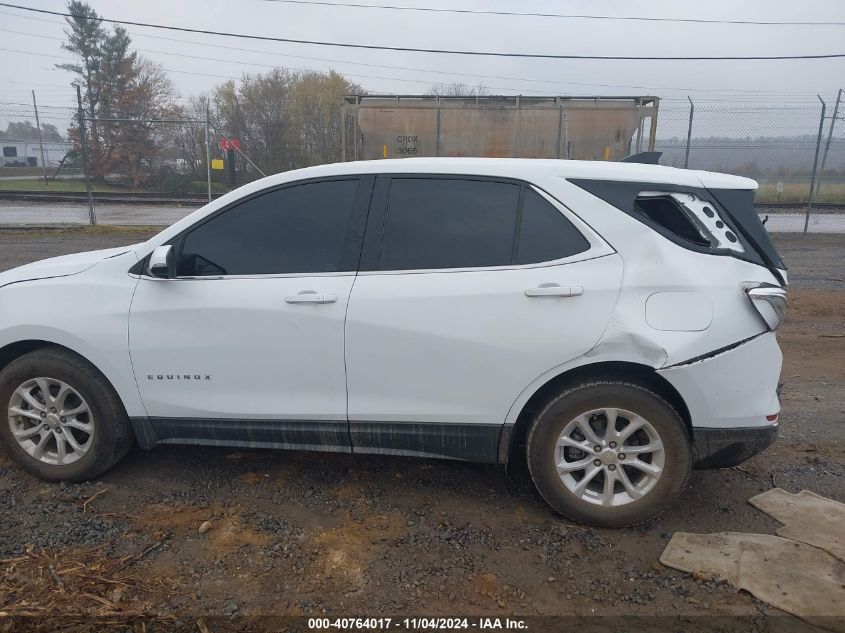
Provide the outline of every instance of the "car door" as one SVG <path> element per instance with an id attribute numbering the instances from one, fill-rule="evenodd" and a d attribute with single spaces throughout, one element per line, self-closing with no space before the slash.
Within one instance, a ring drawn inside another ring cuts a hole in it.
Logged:
<path id="1" fill-rule="evenodd" d="M 377 179 L 360 269 L 347 313 L 347 365 L 350 433 L 355 451 L 404 453 L 495 461 L 500 428 L 518 395 L 539 376 L 587 352 L 599 340 L 615 303 L 622 275 L 622 259 L 588 227 L 545 194 L 524 183 L 477 178 L 397 176 Z"/>
<path id="2" fill-rule="evenodd" d="M 154 440 L 348 450 L 344 353 L 344 317 L 357 266 L 373 177 L 328 179 L 293 184 L 251 196 L 198 223 L 172 242 L 178 262 L 174 278 L 162 279 L 142 274 L 135 293 L 129 318 L 129 340 L 132 362 Z"/>

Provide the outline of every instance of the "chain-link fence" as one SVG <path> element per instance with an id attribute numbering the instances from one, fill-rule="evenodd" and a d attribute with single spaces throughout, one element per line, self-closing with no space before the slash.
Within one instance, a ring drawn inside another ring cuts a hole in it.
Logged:
<path id="1" fill-rule="evenodd" d="M 174 118 L 155 119 L 88 117 L 78 108 L 37 106 L 19 103 L 0 103 L 0 146 L 3 152 L 0 167 L 0 226 L 40 226 L 96 224 L 119 225 L 168 225 L 187 215 L 213 198 L 263 174 L 240 150 L 238 142 L 230 139 L 211 122 L 204 119 Z"/>
<path id="2" fill-rule="evenodd" d="M 69 108 L 40 106 L 37 119 L 33 104 L 17 103 L 0 104 L 0 147 L 2 151 L 0 162 L 0 225 L 87 223 L 87 214 L 76 214 L 76 204 L 67 201 L 64 195 L 83 190 L 83 172 L 78 153 L 78 148 L 68 136 L 68 129 L 72 125 L 74 111 Z"/>
<path id="3" fill-rule="evenodd" d="M 186 215 L 212 198 L 264 174 L 248 156 L 253 150 L 269 157 L 274 153 L 290 158 L 284 169 L 341 159 L 341 134 L 324 135 L 320 143 L 310 142 L 313 131 L 250 130 L 242 152 L 239 139 L 227 137 L 222 123 L 194 113 L 194 118 L 151 119 L 90 119 L 73 107 L 37 107 L 24 103 L 0 103 L 0 226 L 78 224 L 167 225 Z M 841 123 L 845 110 L 828 103 L 823 116 L 821 103 L 802 106 L 727 105 L 723 104 L 661 102 L 656 127 L 636 131 L 644 148 L 653 141 L 663 164 L 744 175 L 760 182 L 756 202 L 771 232 L 845 232 L 845 126 Z M 87 152 L 82 151 L 80 120 L 84 122 Z M 307 140 L 295 145 L 290 138 Z"/>
<path id="4" fill-rule="evenodd" d="M 806 229 L 812 232 L 845 232 L 845 129 L 840 120 L 838 129 L 830 106 L 824 107 L 824 120 L 821 103 L 805 106 L 719 105 L 689 102 L 686 106 L 661 105 L 654 148 L 662 152 L 661 163 L 671 166 L 722 172 L 750 177 L 760 184 L 755 200 L 762 215 L 768 216 L 767 227 L 771 232 L 802 232 Z"/>

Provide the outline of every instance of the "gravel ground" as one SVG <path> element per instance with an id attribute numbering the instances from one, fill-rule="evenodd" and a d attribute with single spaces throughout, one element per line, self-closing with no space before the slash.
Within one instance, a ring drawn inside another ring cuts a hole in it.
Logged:
<path id="1" fill-rule="evenodd" d="M 744 593 L 711 578 L 697 578 L 662 567 L 657 560 L 672 532 L 750 531 L 773 533 L 778 524 L 746 503 L 749 497 L 777 485 L 793 492 L 804 488 L 845 502 L 845 365 L 843 256 L 845 235 L 777 236 L 776 243 L 790 268 L 791 312 L 779 336 L 785 354 L 781 439 L 775 446 L 737 468 L 694 472 L 685 496 L 659 519 L 637 528 L 613 531 L 567 524 L 549 511 L 518 466 L 507 476 L 501 467 L 431 460 L 291 452 L 256 452 L 190 447 L 161 447 L 149 452 L 135 450 L 100 480 L 79 485 L 50 485 L 23 474 L 0 455 L 0 558 L 25 560 L 28 551 L 46 551 L 70 560 L 131 561 L 121 572 L 126 594 L 102 593 L 114 612 L 190 618 L 199 615 L 431 614 L 548 615 L 757 615 L 777 612 Z M 139 242 L 150 234 L 143 231 L 0 231 L 0 270 L 56 254 Z M 0 575 L 0 611 L 13 609 L 8 586 L 24 572 Z M 40 566 L 25 573 L 46 574 Z"/>

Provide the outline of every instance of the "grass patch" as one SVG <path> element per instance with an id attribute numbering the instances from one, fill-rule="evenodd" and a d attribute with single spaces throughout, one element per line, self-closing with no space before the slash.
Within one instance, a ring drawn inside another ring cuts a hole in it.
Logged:
<path id="1" fill-rule="evenodd" d="M 0 177 L 10 177 L 33 176 L 43 177 L 43 171 L 41 167 L 0 167 Z M 61 175 L 82 175 L 81 169 L 66 167 L 61 170 Z M 48 177 L 52 177 L 57 169 L 54 167 L 47 167 Z"/>
<path id="2" fill-rule="evenodd" d="M 43 180 L 16 179 L 14 180 L 0 180 L 0 191 L 27 191 L 50 192 L 85 192 L 85 184 L 83 180 L 70 180 L 66 179 L 52 180 L 46 186 Z M 129 191 L 126 189 L 107 185 L 93 184 L 93 192 L 108 192 Z"/>
<path id="3" fill-rule="evenodd" d="M 0 235 L 20 234 L 24 233 L 28 236 L 47 235 L 106 235 L 113 234 L 136 235 L 143 241 L 162 231 L 167 226 L 140 226 L 136 225 L 128 226 L 115 225 L 77 226 L 22 226 L 0 228 Z"/>
<path id="4" fill-rule="evenodd" d="M 778 195 L 776 182 L 761 182 L 754 199 L 759 203 L 806 203 L 809 196 L 810 187 L 809 182 L 803 183 L 784 183 L 783 191 Z M 845 203 L 845 183 L 823 183 L 819 186 L 814 202 Z"/>

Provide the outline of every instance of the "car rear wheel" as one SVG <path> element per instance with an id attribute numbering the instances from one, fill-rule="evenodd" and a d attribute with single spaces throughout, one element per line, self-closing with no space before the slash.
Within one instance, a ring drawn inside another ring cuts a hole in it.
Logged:
<path id="1" fill-rule="evenodd" d="M 79 481 L 96 477 L 117 462 L 131 446 L 132 436 L 128 420 L 119 398 L 103 375 L 85 360 L 67 351 L 54 348 L 44 348 L 19 357 L 0 372 L 0 400 L 6 407 L 6 422 L 0 424 L 0 441 L 7 455 L 26 471 L 47 481 Z"/>
<path id="2" fill-rule="evenodd" d="M 527 461 L 533 480 L 540 493 L 555 510 L 572 520 L 604 527 L 625 527 L 653 518 L 669 507 L 683 491 L 691 468 L 690 442 L 683 421 L 671 405 L 658 394 L 636 383 L 619 380 L 594 380 L 571 386 L 552 399 L 533 421 L 527 441 Z"/>

